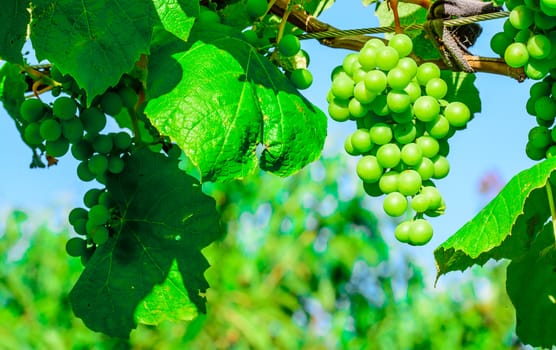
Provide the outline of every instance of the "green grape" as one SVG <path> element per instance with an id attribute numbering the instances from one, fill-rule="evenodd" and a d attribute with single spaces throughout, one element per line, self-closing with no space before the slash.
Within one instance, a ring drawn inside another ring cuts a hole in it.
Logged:
<path id="1" fill-rule="evenodd" d="M 547 159 L 552 158 L 556 156 L 556 145 L 551 145 L 546 151 L 545 156 Z"/>
<path id="2" fill-rule="evenodd" d="M 400 113 L 392 112 L 390 116 L 391 116 L 392 120 L 398 124 L 402 124 L 413 123 L 414 118 L 411 109 L 409 109 Z"/>
<path id="3" fill-rule="evenodd" d="M 402 222 L 396 226 L 394 233 L 397 240 L 402 243 L 408 243 L 411 230 L 412 230 L 412 221 L 404 221 Z"/>
<path id="4" fill-rule="evenodd" d="M 36 146 L 40 144 L 42 144 L 43 140 L 44 140 L 40 133 L 40 124 L 37 122 L 31 122 L 25 127 L 23 135 L 23 138 L 28 144 L 32 146 Z"/>
<path id="5" fill-rule="evenodd" d="M 436 179 L 440 179 L 445 177 L 449 174 L 450 166 L 448 160 L 444 156 L 438 155 L 431 159 L 433 161 L 434 167 L 434 174 L 432 177 Z"/>
<path id="6" fill-rule="evenodd" d="M 284 56 L 288 57 L 292 57 L 293 56 L 299 52 L 301 48 L 301 45 L 299 40 L 295 35 L 291 34 L 285 34 L 281 39 L 278 44 L 278 49 L 280 53 Z"/>
<path id="7" fill-rule="evenodd" d="M 372 149 L 373 145 L 371 139 L 370 132 L 366 129 L 357 129 L 350 137 L 351 144 L 355 153 L 360 154 L 366 153 Z"/>
<path id="8" fill-rule="evenodd" d="M 337 76 L 342 75 L 347 75 L 347 74 L 344 69 L 342 65 L 337 65 L 332 71 L 330 76 L 330 80 L 333 81 Z"/>
<path id="9" fill-rule="evenodd" d="M 71 147 L 71 153 L 74 158 L 78 160 L 83 161 L 89 159 L 93 154 L 93 150 L 91 144 L 87 141 L 82 139 L 76 143 L 74 143 Z"/>
<path id="10" fill-rule="evenodd" d="M 250 44 L 254 46 L 258 46 L 259 39 L 258 35 L 256 31 L 251 29 L 248 29 L 242 32 L 242 33 L 246 41 Z M 122 95 L 122 100 L 124 99 Z M 125 101 L 124 104 L 125 106 Z"/>
<path id="11" fill-rule="evenodd" d="M 138 95 L 136 91 L 132 88 L 128 86 L 123 86 L 125 87 L 120 88 L 117 93 L 118 93 L 122 101 L 123 106 L 130 109 L 134 109 L 138 101 L 139 96 Z"/>
<path id="12" fill-rule="evenodd" d="M 85 235 L 87 234 L 86 229 L 87 218 L 86 217 L 84 218 L 80 218 L 76 219 L 74 223 L 72 225 L 74 229 L 75 232 L 80 235 Z"/>
<path id="13" fill-rule="evenodd" d="M 417 71 L 416 76 L 418 83 L 422 86 L 426 86 L 427 82 L 432 79 L 435 78 L 440 78 L 440 74 L 441 74 L 439 67 L 434 63 L 430 62 L 425 62 L 418 67 Z"/>
<path id="14" fill-rule="evenodd" d="M 367 106 L 363 104 L 360 103 L 357 99 L 353 98 L 349 101 L 348 105 L 348 109 L 350 113 L 353 118 L 361 118 L 367 115 L 369 110 Z"/>
<path id="15" fill-rule="evenodd" d="M 107 207 L 111 207 L 113 204 L 113 200 L 112 196 L 110 192 L 105 191 L 101 193 L 98 199 L 98 203 Z"/>
<path id="16" fill-rule="evenodd" d="M 396 124 L 393 129 L 393 135 L 395 140 L 399 143 L 404 145 L 413 142 L 415 139 L 417 134 L 417 130 L 414 124 L 412 122 Z"/>
<path id="17" fill-rule="evenodd" d="M 53 119 L 46 119 L 41 122 L 39 130 L 40 135 L 44 140 L 49 141 L 53 141 L 59 139 L 62 134 L 62 130 L 61 126 L 57 120 Z"/>
<path id="18" fill-rule="evenodd" d="M 355 82 L 347 75 L 339 75 L 333 80 L 331 88 L 332 92 L 336 98 L 342 99 L 346 100 L 353 96 Z"/>
<path id="19" fill-rule="evenodd" d="M 400 172 L 398 178 L 398 189 L 401 194 L 408 196 L 412 196 L 419 192 L 421 188 L 422 184 L 422 180 L 420 174 L 415 170 L 410 169 Z"/>
<path id="20" fill-rule="evenodd" d="M 394 170 L 390 170 L 390 171 L 384 173 L 380 178 L 378 184 L 381 191 L 386 194 L 398 191 L 398 177 L 399 173 L 398 172 Z"/>
<path id="21" fill-rule="evenodd" d="M 377 51 L 376 60 L 377 67 L 382 70 L 386 71 L 390 70 L 396 66 L 399 60 L 399 55 L 397 50 L 393 47 L 385 46 Z"/>
<path id="22" fill-rule="evenodd" d="M 378 95 L 375 99 L 370 105 L 372 112 L 378 116 L 386 117 L 392 113 L 388 107 L 387 96 L 383 95 Z"/>
<path id="23" fill-rule="evenodd" d="M 540 59 L 530 58 L 524 67 L 525 74 L 530 78 L 534 80 L 539 80 L 545 77 L 548 73 L 551 67 L 552 63 L 544 59 Z"/>
<path id="24" fill-rule="evenodd" d="M 420 120 L 424 122 L 429 122 L 435 119 L 439 115 L 440 111 L 440 106 L 438 102 L 434 97 L 428 96 L 421 96 L 414 102 L 413 109 L 415 117 Z"/>
<path id="25" fill-rule="evenodd" d="M 556 143 L 556 127 L 552 129 L 551 128 L 550 132 L 552 143 Z"/>
<path id="26" fill-rule="evenodd" d="M 328 112 L 331 118 L 337 122 L 341 122 L 345 121 L 349 119 L 351 115 L 349 109 L 347 100 L 335 99 L 329 103 L 328 108 Z"/>
<path id="27" fill-rule="evenodd" d="M 365 87 L 370 91 L 378 94 L 385 90 L 387 86 L 387 77 L 385 73 L 379 70 L 370 70 L 366 75 L 363 81 L 364 81 Z"/>
<path id="28" fill-rule="evenodd" d="M 132 140 L 130 135 L 127 133 L 122 131 L 117 133 L 111 134 L 113 138 L 113 143 L 115 147 L 119 150 L 125 151 L 131 147 Z"/>
<path id="29" fill-rule="evenodd" d="M 62 120 L 67 120 L 71 119 L 75 116 L 77 109 L 77 105 L 73 98 L 63 96 L 56 99 L 53 104 L 52 111 L 53 115 L 58 118 Z"/>
<path id="30" fill-rule="evenodd" d="M 525 65 L 529 59 L 529 54 L 527 48 L 525 44 L 518 42 L 516 42 L 509 45 L 506 49 L 504 53 L 504 59 L 510 67 L 517 68 L 521 67 Z"/>
<path id="31" fill-rule="evenodd" d="M 76 143 L 82 139 L 84 130 L 83 125 L 80 119 L 74 117 L 74 118 L 67 120 L 63 120 L 61 124 L 62 130 L 62 135 L 72 143 Z"/>
<path id="32" fill-rule="evenodd" d="M 91 181 L 95 179 L 95 174 L 90 171 L 88 166 L 88 162 L 87 160 L 83 160 L 77 167 L 77 174 L 79 179 L 85 182 L 87 182 Z"/>
<path id="33" fill-rule="evenodd" d="M 295 69 L 291 74 L 290 79 L 292 82 L 296 87 L 297 88 L 302 90 L 310 87 L 313 81 L 313 77 L 310 71 L 304 68 L 299 68 L 301 69 Z"/>
<path id="34" fill-rule="evenodd" d="M 439 142 L 435 138 L 428 136 L 421 136 L 417 138 L 415 142 L 419 147 L 424 157 L 431 158 L 435 156 L 439 153 L 440 146 Z"/>
<path id="35" fill-rule="evenodd" d="M 67 254 L 73 257 L 78 257 L 83 255 L 84 254 L 87 247 L 87 243 L 84 239 L 77 237 L 73 237 L 66 242 L 66 246 L 65 247 Z"/>
<path id="36" fill-rule="evenodd" d="M 24 100 L 20 107 L 20 112 L 22 119 L 28 122 L 35 122 L 41 119 L 44 113 L 45 109 L 44 103 L 38 99 L 28 99 Z"/>
<path id="37" fill-rule="evenodd" d="M 382 123 L 377 123 L 371 127 L 370 131 L 371 140 L 374 144 L 381 145 L 387 144 L 391 141 L 393 137 L 393 133 L 391 128 L 388 124 Z"/>
<path id="38" fill-rule="evenodd" d="M 68 151 L 69 149 L 69 142 L 66 138 L 62 137 L 59 138 L 53 141 L 46 141 L 45 147 L 46 151 L 47 154 L 53 157 L 61 157 L 65 155 Z"/>
<path id="39" fill-rule="evenodd" d="M 415 212 L 419 213 L 423 213 L 429 209 L 429 197 L 423 194 L 417 194 L 412 198 L 411 203 L 411 208 L 416 211 Z"/>
<path id="40" fill-rule="evenodd" d="M 446 106 L 444 111 L 444 115 L 451 125 L 458 127 L 464 127 L 471 118 L 471 113 L 468 107 L 463 103 L 455 101 L 450 103 Z"/>
<path id="41" fill-rule="evenodd" d="M 546 148 L 540 148 L 536 147 L 529 142 L 526 145 L 525 151 L 527 156 L 532 160 L 537 161 L 543 159 L 546 155 Z"/>
<path id="42" fill-rule="evenodd" d="M 105 155 L 96 154 L 91 157 L 88 161 L 88 166 L 92 174 L 99 175 L 105 172 L 108 168 L 108 159 Z"/>
<path id="43" fill-rule="evenodd" d="M 84 129 L 88 132 L 92 134 L 100 132 L 106 125 L 106 118 L 105 114 L 95 107 L 90 107 L 92 108 L 86 109 L 81 112 L 79 117 L 83 125 Z"/>
<path id="44" fill-rule="evenodd" d="M 118 174 L 122 172 L 125 166 L 124 160 L 119 157 L 120 156 L 112 155 L 114 156 L 110 156 L 108 164 L 108 171 L 109 171 L 114 174 Z"/>
<path id="45" fill-rule="evenodd" d="M 363 185 L 364 191 L 370 196 L 375 197 L 379 197 L 383 195 L 382 191 L 381 191 L 377 182 L 372 183 L 364 182 Z"/>
<path id="46" fill-rule="evenodd" d="M 404 57 L 410 54 L 413 50 L 413 43 L 410 37 L 405 34 L 395 34 L 388 43 L 388 46 L 393 47 L 397 52 L 400 57 Z"/>
<path id="47" fill-rule="evenodd" d="M 541 34 L 531 36 L 527 42 L 527 50 L 530 56 L 531 57 L 537 59 L 542 59 L 548 57 L 550 53 L 552 48 L 551 41 L 546 36 Z"/>
<path id="48" fill-rule="evenodd" d="M 373 183 L 379 180 L 383 173 L 383 167 L 379 163 L 375 156 L 368 155 L 362 157 L 358 162 L 356 166 L 356 172 L 359 177 L 365 182 Z"/>
<path id="49" fill-rule="evenodd" d="M 377 48 L 381 48 L 385 46 L 385 43 L 380 39 L 376 38 L 372 38 L 366 42 L 364 46 L 366 47 L 368 46 Z"/>
<path id="50" fill-rule="evenodd" d="M 392 143 L 388 143 L 380 146 L 377 151 L 376 156 L 378 163 L 384 168 L 392 168 L 396 167 L 399 163 L 401 158 L 401 152 L 398 146 Z"/>
<path id="51" fill-rule="evenodd" d="M 361 65 L 364 71 L 368 71 L 372 70 L 376 68 L 376 61 L 377 49 L 374 47 L 368 46 L 364 46 L 360 51 L 358 57 L 358 61 Z"/>
<path id="52" fill-rule="evenodd" d="M 368 104 L 370 103 L 376 98 L 377 94 L 376 92 L 373 92 L 367 89 L 364 81 L 359 81 L 355 86 L 353 91 L 354 97 L 354 98 L 362 104 Z"/>
<path id="53" fill-rule="evenodd" d="M 422 94 L 421 88 L 419 84 L 415 81 L 411 81 L 404 89 L 404 91 L 406 91 L 410 97 L 412 102 L 414 103 Z"/>
<path id="54" fill-rule="evenodd" d="M 510 23 L 517 29 L 526 29 L 533 24 L 534 17 L 533 16 L 533 11 L 524 5 L 520 5 L 512 9 L 509 16 Z"/>
<path id="55" fill-rule="evenodd" d="M 441 195 L 437 188 L 433 186 L 424 186 L 421 190 L 420 194 L 422 194 L 428 197 L 429 201 L 429 209 L 435 210 L 440 208 L 442 205 L 443 200 Z"/>
<path id="56" fill-rule="evenodd" d="M 355 156 L 360 154 L 362 153 L 357 152 L 353 146 L 351 141 L 351 137 L 349 136 L 345 138 L 344 143 L 344 150 L 345 150 L 347 154 Z"/>
<path id="57" fill-rule="evenodd" d="M 87 219 L 88 217 L 88 212 L 86 209 L 77 207 L 79 208 L 73 208 L 70 212 L 68 216 L 68 220 L 71 225 L 75 225 L 78 219 Z"/>
<path id="58" fill-rule="evenodd" d="M 116 93 L 112 91 L 108 91 L 102 95 L 100 102 L 101 107 L 104 112 L 109 115 L 114 116 L 118 115 L 121 111 L 123 107 L 123 103 L 121 97 Z"/>
<path id="59" fill-rule="evenodd" d="M 359 61 L 358 60 L 358 56 L 360 56 L 356 53 L 347 54 L 343 61 L 342 66 L 344 72 L 348 75 L 346 76 L 351 77 L 353 74 L 354 63 Z"/>
<path id="60" fill-rule="evenodd" d="M 537 28 L 543 30 L 548 30 L 552 29 L 556 26 L 556 22 L 554 21 L 553 17 L 540 11 L 535 11 L 534 14 L 534 23 Z"/>
<path id="61" fill-rule="evenodd" d="M 248 14 L 253 18 L 257 18 L 262 16 L 266 13 L 268 6 L 268 4 L 266 0 L 248 0 L 246 4 Z"/>
<path id="62" fill-rule="evenodd" d="M 397 113 L 403 112 L 409 109 L 411 105 L 411 99 L 409 95 L 405 91 L 401 90 L 391 90 L 386 97 L 387 105 L 390 111 Z"/>
<path id="63" fill-rule="evenodd" d="M 409 57 L 402 57 L 398 62 L 397 66 L 396 67 L 406 72 L 407 75 L 412 79 L 414 78 L 417 72 L 418 66 L 414 59 L 413 59 Z"/>
<path id="64" fill-rule="evenodd" d="M 98 226 L 94 232 L 92 236 L 93 242 L 98 245 L 99 245 L 103 244 L 107 242 L 109 238 L 109 232 L 107 228 L 103 226 Z"/>
<path id="65" fill-rule="evenodd" d="M 414 245 L 424 245 L 430 241 L 433 235 L 433 231 L 432 227 L 428 221 L 424 219 L 415 219 L 411 225 L 411 228 L 409 232 L 409 244 Z"/>
<path id="66" fill-rule="evenodd" d="M 109 209 L 105 206 L 100 204 L 96 204 L 90 208 L 88 217 L 89 223 L 90 221 L 92 225 L 103 225 L 107 223 L 110 218 L 110 214 Z"/>
<path id="67" fill-rule="evenodd" d="M 400 68 L 394 67 L 387 74 L 387 84 L 393 89 L 402 90 L 408 85 L 412 78 L 406 71 Z"/>
<path id="68" fill-rule="evenodd" d="M 439 78 L 432 78 L 426 83 L 425 88 L 426 94 L 437 99 L 441 99 L 445 97 L 448 91 L 448 87 L 446 83 L 443 79 Z"/>
<path id="69" fill-rule="evenodd" d="M 517 43 L 521 43 L 526 44 L 527 42 L 533 34 L 533 31 L 532 31 L 528 29 L 523 29 L 525 30 L 519 30 L 515 36 L 514 38 L 514 42 Z"/>
<path id="70" fill-rule="evenodd" d="M 111 152 L 114 146 L 113 142 L 113 138 L 109 135 L 100 134 L 95 137 L 92 142 L 93 150 L 98 153 L 105 154 Z"/>
<path id="71" fill-rule="evenodd" d="M 417 144 L 412 142 L 413 143 L 408 143 L 403 146 L 401 150 L 401 161 L 405 164 L 409 166 L 413 166 L 418 165 L 421 161 L 423 157 L 422 149 Z"/>
<path id="72" fill-rule="evenodd" d="M 399 192 L 391 192 L 384 197 L 383 204 L 383 208 L 386 214 L 393 217 L 398 217 L 404 214 L 408 208 L 408 202 L 406 196 L 405 196 Z"/>
<path id="73" fill-rule="evenodd" d="M 494 52 L 500 56 L 503 57 L 506 49 L 512 42 L 513 44 L 513 37 L 508 36 L 505 32 L 501 32 L 494 34 L 490 41 L 490 46 L 493 52 Z"/>
<path id="74" fill-rule="evenodd" d="M 437 139 L 445 137 L 449 134 L 450 130 L 450 123 L 446 117 L 439 115 L 436 119 L 430 122 L 426 123 L 426 130 L 429 135 Z"/>
<path id="75" fill-rule="evenodd" d="M 552 142 L 551 131 L 547 127 L 541 126 L 535 126 L 529 131 L 528 136 L 528 142 L 536 148 L 545 148 L 549 146 Z"/>
<path id="76" fill-rule="evenodd" d="M 534 105 L 535 115 L 540 118 L 544 120 L 549 120 L 547 121 L 553 120 L 556 116 L 556 101 L 552 98 L 548 96 L 542 96 L 537 99 Z"/>
<path id="77" fill-rule="evenodd" d="M 101 189 L 94 188 L 89 190 L 84 194 L 83 201 L 86 207 L 90 208 L 97 204 L 98 204 L 100 195 L 105 192 L 103 191 L 105 190 Z"/>
<path id="78" fill-rule="evenodd" d="M 435 169 L 433 161 L 429 158 L 428 157 L 424 157 L 420 160 L 422 161 L 417 165 L 415 170 L 420 174 L 423 181 L 427 180 L 433 177 Z"/>

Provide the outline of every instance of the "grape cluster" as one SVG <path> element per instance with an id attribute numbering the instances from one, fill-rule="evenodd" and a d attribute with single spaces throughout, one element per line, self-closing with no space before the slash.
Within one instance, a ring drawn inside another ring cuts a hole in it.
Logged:
<path id="1" fill-rule="evenodd" d="M 525 73 L 530 79 L 540 80 L 556 67 L 556 2 L 549 0 L 512 0 L 506 2 L 506 6 L 510 12 L 509 18 L 504 23 L 503 30 L 492 37 L 490 43 L 493 51 L 503 57 L 508 65 L 515 68 L 523 67 Z"/>
<path id="2" fill-rule="evenodd" d="M 465 128 L 471 117 L 470 109 L 462 102 L 449 102 L 444 99 L 448 92 L 448 85 L 441 77 L 441 71 L 437 65 L 429 62 L 418 65 L 409 55 L 413 49 L 412 39 L 403 34 L 396 34 L 386 45 L 379 39 L 370 39 L 359 52 L 348 54 L 341 65 L 333 71 L 331 88 L 327 99 L 329 103 L 328 112 L 332 119 L 339 121 L 356 120 L 357 129 L 346 138 L 344 146 L 348 155 L 361 156 L 356 167 L 357 174 L 363 182 L 365 192 L 372 196 L 384 196 L 383 209 L 390 216 L 399 217 L 409 212 L 411 208 L 415 213 L 412 219 L 401 222 L 395 229 L 395 236 L 399 241 L 415 245 L 423 245 L 432 238 L 433 231 L 429 222 L 423 219 L 424 215 L 435 216 L 443 213 L 445 205 L 441 195 L 432 180 L 445 178 L 451 168 L 446 157 L 449 151 L 447 140 L 459 129 Z"/>
<path id="3" fill-rule="evenodd" d="M 528 136 L 528 140 L 525 150 L 528 157 L 535 161 L 556 156 L 556 127 L 553 126 L 556 115 L 556 80 L 550 75 L 532 85 L 530 89 L 530 96 L 527 102 L 526 107 L 529 114 L 536 117 L 537 125 L 530 130 Z"/>

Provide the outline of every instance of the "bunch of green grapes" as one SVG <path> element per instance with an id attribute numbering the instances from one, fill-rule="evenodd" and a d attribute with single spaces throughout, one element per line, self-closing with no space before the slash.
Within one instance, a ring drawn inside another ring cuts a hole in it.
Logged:
<path id="1" fill-rule="evenodd" d="M 361 157 L 356 166 L 357 174 L 363 182 L 365 191 L 372 196 L 385 196 L 383 202 L 384 211 L 390 216 L 401 217 L 412 211 L 414 215 L 408 220 L 402 222 L 395 228 L 395 236 L 399 241 L 415 245 L 424 245 L 432 238 L 433 228 L 424 216 L 436 216 L 443 213 L 445 204 L 433 181 L 447 176 L 450 168 L 447 157 L 449 150 L 447 140 L 459 129 L 465 128 L 471 117 L 470 109 L 462 102 L 449 102 L 444 99 L 448 92 L 448 86 L 442 78 L 440 68 L 434 63 L 417 64 L 409 55 L 413 49 L 412 39 L 403 34 L 396 34 L 386 45 L 379 39 L 370 39 L 359 52 L 346 55 L 342 65 L 333 70 L 331 87 L 328 97 L 330 117 L 337 121 L 356 120 L 357 129 L 345 141 L 345 149 L 348 154 Z"/>
<path id="2" fill-rule="evenodd" d="M 530 130 L 528 136 L 528 140 L 525 150 L 528 157 L 533 160 L 541 160 L 545 158 L 550 158 L 556 156 L 556 127 L 553 126 L 556 115 L 556 85 L 553 77 L 550 75 L 532 85 L 530 89 L 530 95 L 526 107 L 529 114 L 536 117 L 537 125 Z"/>
<path id="3" fill-rule="evenodd" d="M 508 65 L 515 68 L 523 67 L 525 74 L 532 79 L 539 80 L 546 76 L 552 69 L 556 68 L 556 2 L 552 0 L 512 0 L 506 2 L 506 6 L 510 12 L 509 18 L 504 23 L 503 30 L 493 36 L 490 43 L 493 51 L 503 57 Z"/>

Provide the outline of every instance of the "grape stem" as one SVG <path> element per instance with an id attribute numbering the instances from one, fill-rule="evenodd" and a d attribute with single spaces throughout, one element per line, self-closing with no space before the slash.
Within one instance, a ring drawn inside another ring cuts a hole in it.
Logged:
<path id="1" fill-rule="evenodd" d="M 503 59 L 470 55 L 463 55 L 471 67 L 477 72 L 495 74 L 510 77 L 520 82 L 526 78 L 523 68 L 513 68 L 508 66 Z M 288 22 L 298 27 L 307 33 L 312 33 L 339 30 L 331 25 L 321 21 L 304 10 L 300 8 L 292 8 L 287 19 Z M 321 44 L 329 47 L 347 49 L 355 51 L 359 51 L 367 41 L 376 37 L 365 35 L 347 35 L 347 36 L 324 38 L 318 40 Z M 288 8 L 289 0 L 276 0 L 270 9 L 270 12 L 282 17 Z M 442 60 L 434 61 L 441 69 L 451 69 Z M 426 61 L 417 57 L 413 57 L 419 64 Z M 379 38 L 378 39 L 385 41 L 385 39 Z"/>
<path id="2" fill-rule="evenodd" d="M 556 244 L 556 209 L 555 207 L 553 193 L 550 180 L 548 180 L 546 186 L 548 201 L 552 220 L 553 232 L 555 239 L 555 246 Z"/>

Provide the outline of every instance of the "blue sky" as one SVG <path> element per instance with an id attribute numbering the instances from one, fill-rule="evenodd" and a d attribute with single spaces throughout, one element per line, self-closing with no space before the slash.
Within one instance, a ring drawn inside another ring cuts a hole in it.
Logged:
<path id="1" fill-rule="evenodd" d="M 479 74 L 475 83 L 481 92 L 482 112 L 477 114 L 466 130 L 457 133 L 451 140 L 451 151 L 449 156 L 451 171 L 448 177 L 437 182 L 447 204 L 446 215 L 430 220 L 435 229 L 435 236 L 430 244 L 422 248 L 414 248 L 416 253 L 423 253 L 428 259 L 432 259 L 432 250 L 473 216 L 484 202 L 478 192 L 478 184 L 483 174 L 495 170 L 507 181 L 516 173 L 534 164 L 524 153 L 528 130 L 535 125 L 535 120 L 524 111 L 531 81 L 520 83 L 507 77 Z M 13 207 L 29 209 L 38 211 L 47 209 L 59 213 L 62 218 L 72 206 L 81 205 L 82 194 L 94 185 L 79 181 L 75 173 L 77 162 L 69 156 L 62 158 L 58 165 L 47 169 L 29 169 L 31 153 L 21 140 L 11 119 L 1 110 L 0 115 L 0 152 L 2 159 L 2 171 L 0 177 L 0 212 Z M 332 69 L 342 62 L 343 58 L 349 51 L 324 47 L 314 40 L 307 40 L 302 43 L 303 48 L 311 54 L 311 69 L 314 76 L 314 85 L 303 93 L 324 111 L 327 107 L 325 98 L 330 85 L 329 75 Z M 373 14 L 373 6 L 363 7 L 359 0 L 340 0 L 332 8 L 323 14 L 320 19 L 342 29 L 351 29 L 379 26 Z M 343 140 L 356 126 L 352 123 L 339 123 L 329 120 L 329 133 L 325 153 L 342 152 Z M 470 51 L 481 56 L 495 56 L 489 48 L 488 39 L 502 28 L 503 19 L 483 23 L 484 31 L 478 42 Z"/>

